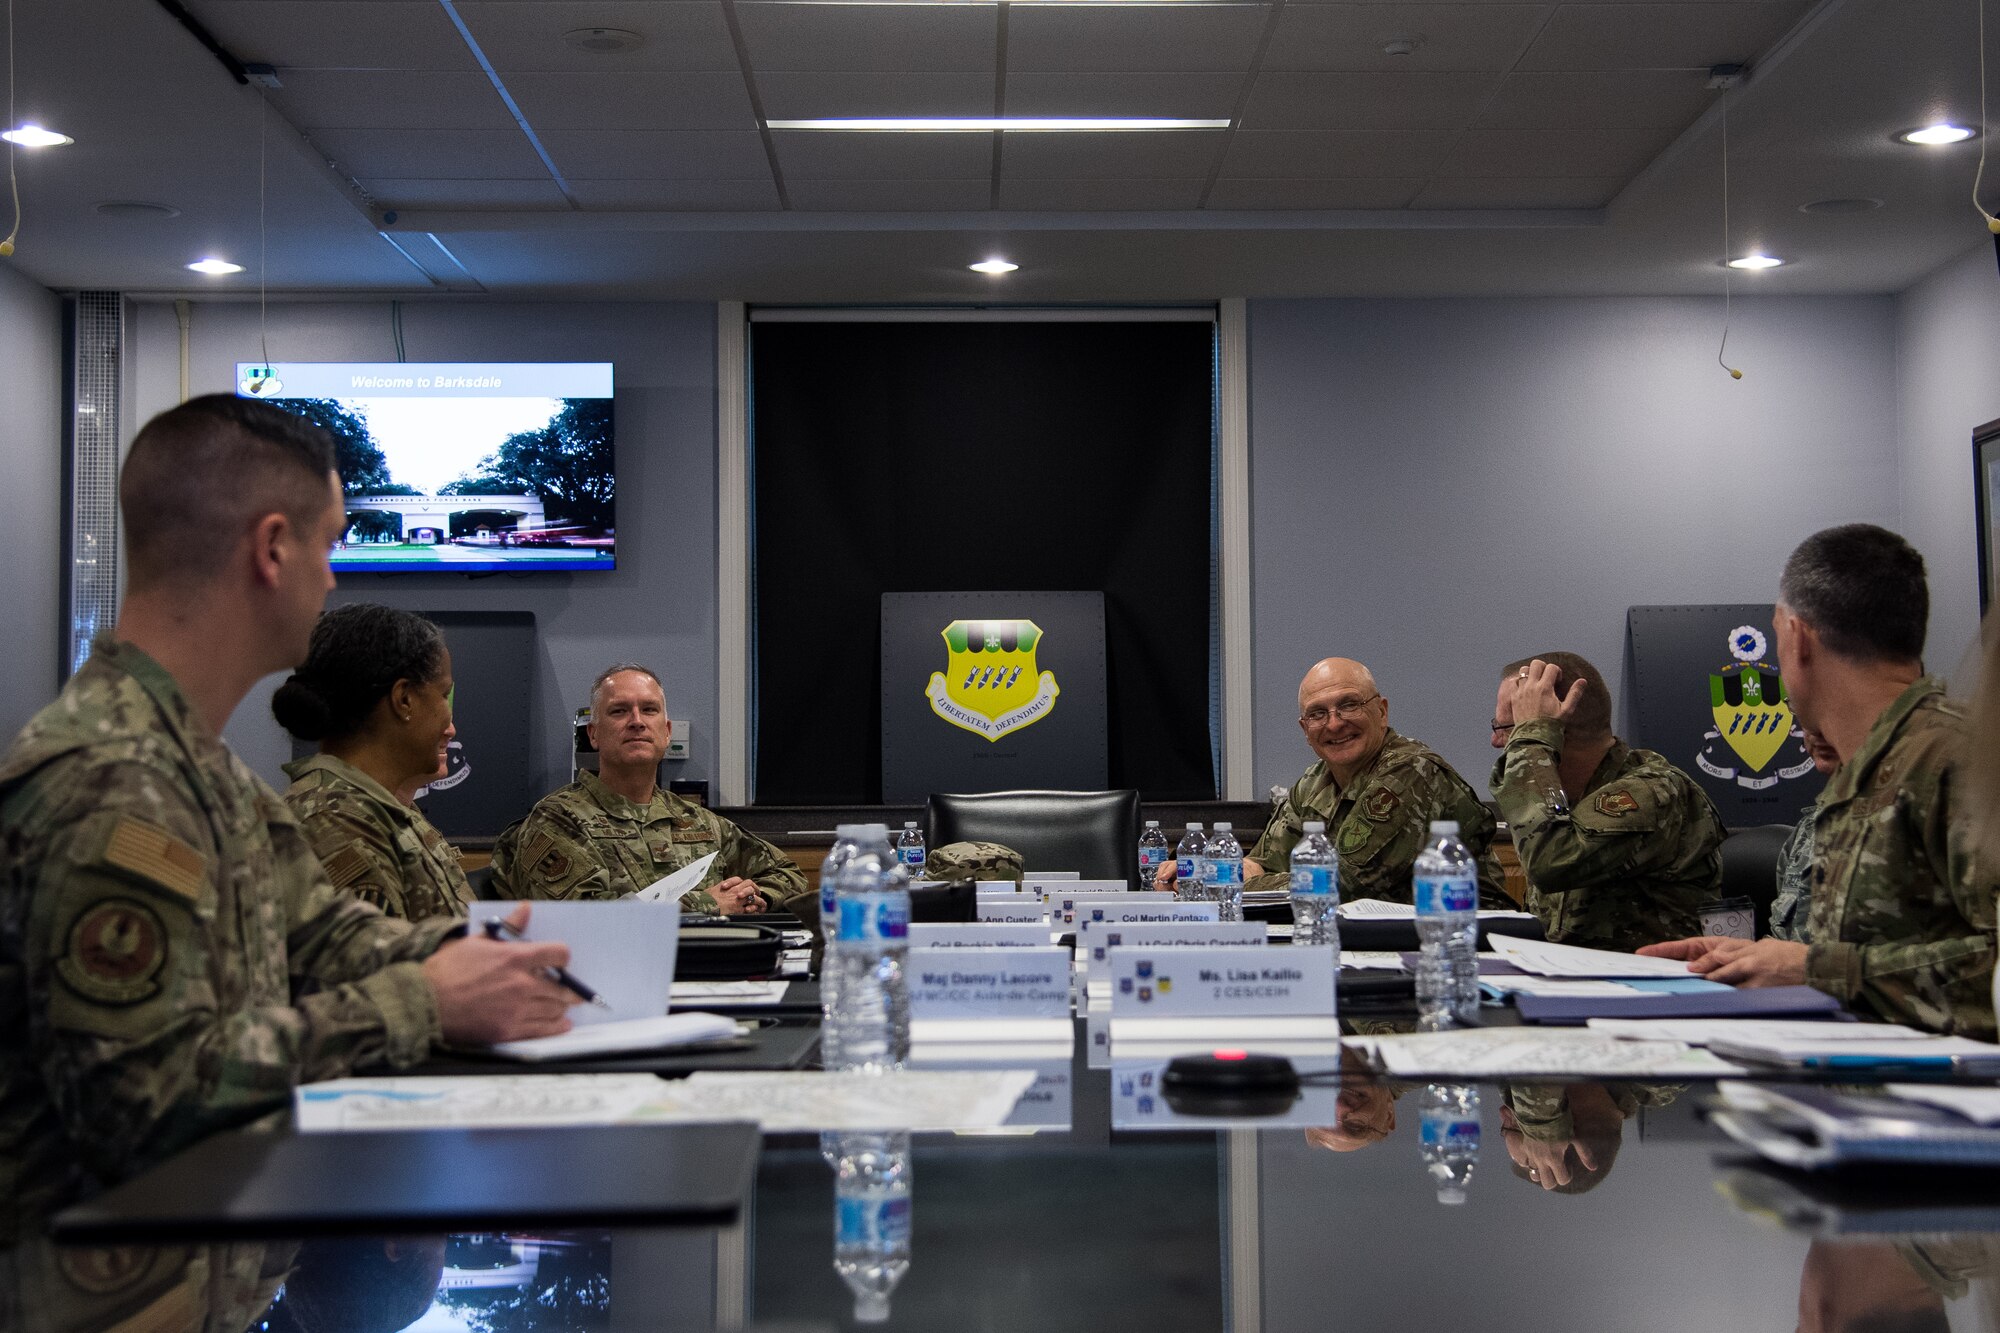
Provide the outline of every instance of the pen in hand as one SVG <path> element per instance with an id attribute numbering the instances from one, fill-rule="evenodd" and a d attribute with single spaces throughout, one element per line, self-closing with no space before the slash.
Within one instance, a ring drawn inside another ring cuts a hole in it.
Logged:
<path id="1" fill-rule="evenodd" d="M 585 1002 L 607 1010 L 612 1007 L 599 994 L 572 975 L 566 968 L 556 967 L 547 970 L 551 979 L 573 992 Z M 484 933 L 492 940 L 501 940 L 504 934 L 511 934 L 517 939 L 525 939 L 524 935 L 501 918 L 489 918 L 483 922 Z"/>

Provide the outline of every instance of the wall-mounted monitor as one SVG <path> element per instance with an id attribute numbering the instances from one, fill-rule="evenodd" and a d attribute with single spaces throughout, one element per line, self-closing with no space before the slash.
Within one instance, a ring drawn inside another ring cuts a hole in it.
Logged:
<path id="1" fill-rule="evenodd" d="M 331 560 L 336 571 L 456 573 L 603 570 L 615 568 L 613 366 L 605 363 L 238 363 L 237 392 L 298 413 L 334 435 L 349 524 Z"/>

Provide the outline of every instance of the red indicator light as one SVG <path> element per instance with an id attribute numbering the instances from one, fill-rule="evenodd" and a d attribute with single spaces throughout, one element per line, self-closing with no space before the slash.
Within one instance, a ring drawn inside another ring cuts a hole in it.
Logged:
<path id="1" fill-rule="evenodd" d="M 1227 1050 L 1216 1050 L 1212 1053 L 1214 1059 L 1228 1061 L 1239 1061 L 1247 1059 L 1247 1052 L 1239 1049 L 1229 1049 Z"/>

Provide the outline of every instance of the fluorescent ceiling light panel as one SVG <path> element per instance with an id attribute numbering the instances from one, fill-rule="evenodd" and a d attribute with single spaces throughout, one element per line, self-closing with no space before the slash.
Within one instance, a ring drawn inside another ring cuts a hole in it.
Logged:
<path id="1" fill-rule="evenodd" d="M 24 124 L 16 128 L 0 133 L 0 139 L 23 147 L 38 148 L 68 145 L 74 142 L 72 138 L 37 125 Z"/>
<path id="2" fill-rule="evenodd" d="M 1970 128 L 1949 124 L 1937 124 L 1919 129 L 1908 131 L 1898 136 L 1904 142 L 1919 145 L 1932 146 L 1959 143 L 1974 137 L 1976 132 Z"/>
<path id="3" fill-rule="evenodd" d="M 951 118 L 876 118 L 767 120 L 767 126 L 774 130 L 842 131 L 853 132 L 1071 132 L 1213 130 L 1228 129 L 1231 122 L 1226 119 L 987 117 Z"/>
<path id="4" fill-rule="evenodd" d="M 1774 268 L 1780 266 L 1785 262 L 1781 259 L 1761 254 L 1753 254 L 1728 261 L 1729 267 L 1739 269 L 1758 270 Z"/>
<path id="5" fill-rule="evenodd" d="M 992 258 L 967 266 L 973 271 L 995 276 L 1016 271 L 1020 266 L 999 258 Z"/>
<path id="6" fill-rule="evenodd" d="M 190 263 L 186 267 L 193 271 L 210 275 L 224 275 L 242 272 L 244 267 L 219 258 L 209 257 Z"/>

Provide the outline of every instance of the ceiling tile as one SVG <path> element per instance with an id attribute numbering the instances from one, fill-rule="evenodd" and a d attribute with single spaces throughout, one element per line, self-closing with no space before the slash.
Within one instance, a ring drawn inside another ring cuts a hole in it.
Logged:
<path id="1" fill-rule="evenodd" d="M 1048 182 L 1067 179 L 1208 178 L 1223 146 L 1222 131 L 1173 131 L 1156 133 L 1119 132 L 1103 133 L 1010 133 L 1003 135 L 1002 180 L 1012 177 Z"/>
<path id="2" fill-rule="evenodd" d="M 1631 71 L 1611 72 L 1519 73 L 1504 75 L 1499 90 L 1478 121 L 1479 128 L 1512 129 L 1682 129 L 1711 105 L 1717 94 L 1705 88 L 1705 71 Z"/>
<path id="3" fill-rule="evenodd" d="M 1045 180 L 1027 179 L 1002 180 L 998 206 L 1005 210 L 1084 211 L 1132 211 L 1191 210 L 1198 207 L 1207 178 L 1179 179 Z"/>
<path id="4" fill-rule="evenodd" d="M 1011 6 L 1008 19 L 1007 61 L 1010 72 L 1108 71 L 1248 71 L 1268 15 L 1265 5 L 1079 5 L 1047 4 Z"/>
<path id="5" fill-rule="evenodd" d="M 457 8 L 490 61 L 504 76 L 514 71 L 563 71 L 596 73 L 651 70 L 737 71 L 740 67 L 719 0 L 592 0 L 586 5 L 570 0 L 458 0 Z M 583 27 L 615 28 L 640 34 L 642 45 L 628 52 L 594 53 L 569 47 L 562 34 Z"/>
<path id="6" fill-rule="evenodd" d="M 1718 63 L 1751 63 L 1812 8 L 1810 0 L 1784 0 L 1778 3 L 1563 4 L 1521 61 L 1522 70 L 1619 70 L 1705 68 Z"/>
<path id="7" fill-rule="evenodd" d="M 754 131 L 554 131 L 541 136 L 558 169 L 570 180 L 768 179 L 770 170 L 760 134 Z"/>
<path id="8" fill-rule="evenodd" d="M 394 178 L 364 178 L 359 182 L 384 207 L 408 209 L 481 209 L 568 209 L 569 203 L 545 171 L 539 179 L 450 180 Z"/>
<path id="9" fill-rule="evenodd" d="M 774 119 L 939 116 L 991 116 L 994 110 L 994 78 L 991 74 L 952 72 L 859 73 L 803 72 L 773 72 L 756 76 L 765 116 Z"/>
<path id="10" fill-rule="evenodd" d="M 1402 73 L 1438 71 L 1502 71 L 1511 69 L 1553 11 L 1549 4 L 1311 4 L 1286 6 L 1263 64 L 1264 69 Z M 1417 48 L 1406 55 L 1385 55 L 1382 46 L 1393 38 L 1415 39 Z"/>
<path id="11" fill-rule="evenodd" d="M 571 182 L 571 193 L 582 207 L 589 210 L 774 211 L 781 206 L 775 186 L 768 176 L 762 180 L 588 180 Z"/>
<path id="12" fill-rule="evenodd" d="M 705 71 L 636 71 L 624 73 L 514 73 L 504 79 L 527 120 L 538 130 L 711 130 L 754 129 L 757 123 L 740 73 Z"/>
<path id="13" fill-rule="evenodd" d="M 1009 73 L 1006 82 L 1006 113 L 1011 116 L 1157 117 L 1223 119 L 1232 116 L 1244 80 L 1240 74 L 1203 72 L 1119 72 Z"/>
<path id="14" fill-rule="evenodd" d="M 329 0 L 212 0 L 199 6 L 201 21 L 221 43 L 242 61 L 275 65 L 282 76 L 294 69 L 373 69 L 478 70 L 477 62 L 440 5 L 430 4 L 407 5 Z"/>
<path id="15" fill-rule="evenodd" d="M 739 3 L 735 10 L 752 71 L 896 71 L 923 70 L 992 73 L 996 65 L 998 23 L 993 8 L 985 5 L 962 5 Z"/>
<path id="16" fill-rule="evenodd" d="M 442 179 L 465 180 L 494 179 L 528 179 L 547 171 L 520 130 L 441 130 L 418 134 L 392 129 L 310 130 L 309 138 L 326 152 L 340 173 L 360 178 Z"/>
<path id="17" fill-rule="evenodd" d="M 1490 209 L 1598 208 L 1608 203 L 1623 185 L 1623 178 L 1571 178 L 1525 177 L 1442 180 L 1432 180 L 1409 206 L 1413 208 Z"/>
<path id="18" fill-rule="evenodd" d="M 1315 132 L 1271 132 L 1239 131 L 1232 136 L 1223 167 L 1224 175 L 1249 178 L 1324 178 L 1328 179 L 1421 178 L 1432 173 L 1458 139 L 1458 131 L 1435 130 L 1427 131 Z"/>
<path id="19" fill-rule="evenodd" d="M 849 178 L 888 180 L 942 180 L 986 178 L 990 175 L 994 136 L 989 133 L 854 133 L 803 131 L 774 131 L 772 136 L 779 164 L 786 180 Z"/>
<path id="20" fill-rule="evenodd" d="M 514 120 L 485 74 L 479 71 L 351 71 L 297 70 L 281 75 L 283 87 L 271 94 L 273 107 L 298 126 L 322 128 L 479 129 L 516 129 Z"/>
<path id="21" fill-rule="evenodd" d="M 810 180 L 787 183 L 787 193 L 793 209 L 808 211 L 962 211 L 987 210 L 992 192 L 987 178 L 971 180 L 943 181 L 857 180 Z"/>
<path id="22" fill-rule="evenodd" d="M 1265 72 L 1257 80 L 1239 126 L 1256 130 L 1426 130 L 1458 128 L 1470 122 L 1490 95 L 1501 76 L 1471 73 L 1347 73 Z"/>
<path id="23" fill-rule="evenodd" d="M 1612 176 L 1629 179 L 1667 147 L 1677 135 L 1669 129 L 1607 130 L 1480 130 L 1463 131 L 1456 137 L 1451 151 L 1431 174 L 1454 177 L 1561 177 Z"/>
<path id="24" fill-rule="evenodd" d="M 1424 184 L 1421 180 L 1321 180 L 1224 178 L 1217 180 L 1206 205 L 1211 210 L 1268 209 L 1352 210 L 1402 209 Z"/>

